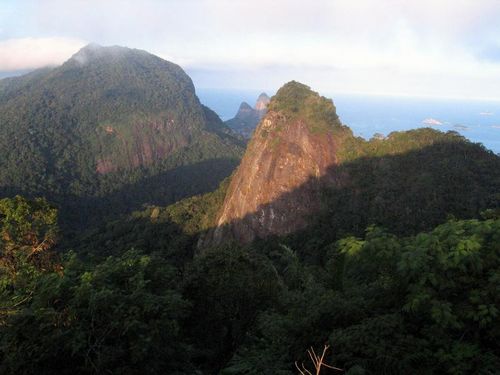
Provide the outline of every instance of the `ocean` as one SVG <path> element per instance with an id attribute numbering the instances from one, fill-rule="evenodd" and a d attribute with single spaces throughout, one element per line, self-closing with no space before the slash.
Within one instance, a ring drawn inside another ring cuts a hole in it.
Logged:
<path id="1" fill-rule="evenodd" d="M 430 127 L 444 131 L 455 131 L 474 142 L 482 143 L 485 147 L 500 155 L 500 101 L 461 100 L 455 99 L 436 99 L 405 97 L 347 95 L 320 93 L 325 96 L 333 99 L 338 114 L 342 122 L 350 127 L 356 135 L 369 139 L 376 133 L 386 135 L 393 131 L 407 130 L 422 127 Z M 214 110 L 224 121 L 234 117 L 242 101 L 254 104 L 260 92 L 255 90 L 197 89 L 197 93 L 202 103 Z M 270 96 L 275 93 L 267 92 Z"/>

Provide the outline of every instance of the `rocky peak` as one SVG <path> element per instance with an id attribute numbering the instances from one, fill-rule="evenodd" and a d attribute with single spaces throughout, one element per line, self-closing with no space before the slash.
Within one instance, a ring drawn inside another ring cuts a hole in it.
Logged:
<path id="1" fill-rule="evenodd" d="M 236 117 L 241 116 L 242 113 L 246 113 L 251 112 L 254 110 L 247 102 L 242 102 L 240 105 L 238 112 L 236 116 Z"/>
<path id="2" fill-rule="evenodd" d="M 255 105 L 255 109 L 260 112 L 262 113 L 262 118 L 263 116 L 267 110 L 267 107 L 270 101 L 270 97 L 265 93 L 261 93 L 258 98 Z"/>
<path id="3" fill-rule="evenodd" d="M 252 107 L 246 102 L 242 102 L 236 115 L 233 119 L 229 120 L 225 123 L 235 131 L 247 138 L 249 138 L 261 119 L 265 116 L 270 99 L 265 93 L 261 93 L 258 98 L 254 107 Z"/>
<path id="4" fill-rule="evenodd" d="M 240 165 L 232 178 L 224 203 L 218 215 L 216 227 L 208 236 L 208 242 L 217 243 L 233 240 L 243 243 L 273 235 L 284 235 L 303 228 L 307 225 L 308 216 L 319 210 L 321 185 L 330 183 L 326 177 L 328 169 L 337 164 L 337 141 L 347 130 L 340 123 L 332 101 L 321 96 L 305 85 L 292 81 L 281 88 L 269 103 L 269 110 L 255 131 Z"/>

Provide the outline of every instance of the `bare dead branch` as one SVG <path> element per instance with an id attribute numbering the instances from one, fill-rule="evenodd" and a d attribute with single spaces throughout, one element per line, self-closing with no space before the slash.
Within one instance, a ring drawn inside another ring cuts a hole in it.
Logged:
<path id="1" fill-rule="evenodd" d="M 322 365 L 328 368 L 339 371 L 344 371 L 343 369 L 336 367 L 323 363 Z"/>
<path id="2" fill-rule="evenodd" d="M 337 371 L 344 372 L 344 370 L 340 368 L 324 363 L 325 357 L 330 347 L 325 344 L 322 352 L 320 357 L 316 354 L 313 347 L 307 350 L 307 354 L 309 355 L 310 359 L 314 366 L 315 371 L 315 375 L 320 375 L 322 367 Z M 303 363 L 301 363 L 301 368 L 296 361 L 295 366 L 301 375 L 313 375 L 311 371 L 307 369 Z"/>

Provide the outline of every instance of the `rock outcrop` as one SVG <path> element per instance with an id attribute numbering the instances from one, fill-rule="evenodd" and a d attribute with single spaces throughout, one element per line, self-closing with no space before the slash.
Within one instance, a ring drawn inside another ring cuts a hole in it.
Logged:
<path id="1" fill-rule="evenodd" d="M 320 96 L 305 85 L 292 81 L 281 88 L 271 100 L 268 112 L 255 131 L 239 167 L 233 176 L 222 207 L 218 214 L 216 227 L 207 235 L 206 244 L 217 244 L 232 240 L 242 243 L 247 243 L 257 238 L 262 238 L 272 235 L 285 235 L 305 227 L 308 222 L 308 217 L 320 208 L 322 185 L 334 183 L 325 178 L 328 170 L 338 162 L 337 154 L 338 142 L 344 135 L 351 134 L 349 129 L 341 124 L 332 101 Z"/>

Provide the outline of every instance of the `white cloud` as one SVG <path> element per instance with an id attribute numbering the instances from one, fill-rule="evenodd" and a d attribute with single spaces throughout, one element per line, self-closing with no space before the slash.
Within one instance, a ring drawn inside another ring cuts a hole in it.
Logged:
<path id="1" fill-rule="evenodd" d="M 427 118 L 422 121 L 422 124 L 433 126 L 436 126 L 443 125 L 443 122 L 439 120 L 432 118 Z"/>
<path id="2" fill-rule="evenodd" d="M 86 42 L 78 39 L 64 38 L 17 38 L 0 41 L 0 71 L 12 71 L 26 69 L 32 69 L 47 66 L 60 64 L 66 60 L 80 48 L 86 44 Z"/>
<path id="3" fill-rule="evenodd" d="M 11 35 L 37 36 L 38 46 L 25 48 L 27 52 L 6 53 L 5 42 L 0 42 L 0 70 L 11 67 L 62 62 L 79 48 L 81 40 L 93 41 L 103 45 L 123 45 L 147 50 L 191 70 L 215 71 L 219 83 L 209 76 L 215 86 L 227 86 L 248 80 L 253 85 L 281 85 L 285 79 L 301 79 L 318 89 L 333 91 L 468 97 L 498 97 L 498 83 L 500 79 L 500 60 L 485 60 L 483 56 L 492 56 L 500 44 L 498 21 L 500 14 L 500 0 L 313 0 L 307 3 L 302 0 L 138 0 L 58 0 L 30 1 L 18 0 L 17 22 L 9 24 L 9 17 L 2 19 L 0 6 L 0 25 Z M 63 38 L 41 38 L 49 35 Z M 16 39 L 18 45 L 25 39 Z"/>

